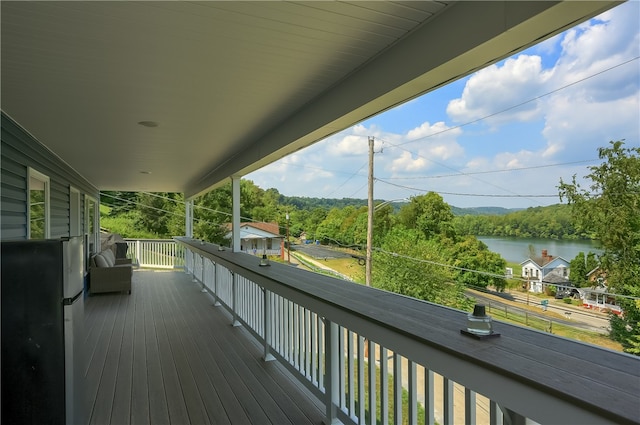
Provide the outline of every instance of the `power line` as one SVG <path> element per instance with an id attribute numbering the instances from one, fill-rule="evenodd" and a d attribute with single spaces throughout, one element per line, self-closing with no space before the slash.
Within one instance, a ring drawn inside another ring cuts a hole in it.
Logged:
<path id="1" fill-rule="evenodd" d="M 523 198 L 527 199 L 534 198 L 547 198 L 558 197 L 558 194 L 552 195 L 539 195 L 501 194 L 481 194 L 461 193 L 445 192 L 418 188 L 406 186 L 386 181 L 382 179 L 376 178 L 376 180 L 389 185 L 404 189 L 416 191 L 425 193 L 432 192 L 437 193 L 443 195 L 462 196 L 475 197 L 485 197 L 508 198 Z"/>
<path id="2" fill-rule="evenodd" d="M 326 196 L 329 196 L 334 193 L 348 182 L 360 172 L 364 167 L 368 165 L 368 162 L 365 162 L 362 166 L 341 184 Z"/>
<path id="3" fill-rule="evenodd" d="M 528 170 L 554 167 L 561 166 L 595 162 L 600 160 L 598 159 L 593 159 L 589 160 L 584 160 L 561 163 L 558 163 L 542 165 L 526 167 L 522 167 L 506 169 L 493 170 L 473 172 L 467 172 L 463 175 L 489 174 L 505 172 Z M 385 180 L 407 180 L 430 179 L 453 177 L 460 177 L 460 172 L 455 174 L 450 174 L 427 176 L 403 177 L 385 177 Z"/>

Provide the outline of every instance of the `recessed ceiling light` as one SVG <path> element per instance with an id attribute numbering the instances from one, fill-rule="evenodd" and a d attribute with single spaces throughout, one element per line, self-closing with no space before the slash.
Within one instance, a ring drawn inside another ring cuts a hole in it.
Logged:
<path id="1" fill-rule="evenodd" d="M 141 121 L 137 123 L 139 124 L 139 125 L 152 128 L 153 127 L 158 127 L 159 124 L 157 122 L 153 121 Z"/>

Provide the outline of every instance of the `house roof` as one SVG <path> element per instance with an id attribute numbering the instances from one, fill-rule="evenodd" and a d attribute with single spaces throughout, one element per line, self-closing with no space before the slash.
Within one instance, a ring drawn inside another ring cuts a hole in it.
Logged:
<path id="1" fill-rule="evenodd" d="M 504 2 L 439 0 L 414 2 L 358 1 L 333 2 L 157 1 L 1 1 L 1 110 L 100 190 L 183 192 L 188 199 L 228 182 L 229 177 L 245 175 L 379 113 L 445 85 L 568 29 L 619 4 L 615 1 Z"/>
<path id="2" fill-rule="evenodd" d="M 566 278 L 555 273 L 549 273 L 543 277 L 542 282 L 545 283 L 564 285 L 566 286 L 573 285 L 568 278 Z"/>
<path id="3" fill-rule="evenodd" d="M 244 222 L 240 224 L 240 228 L 241 239 L 245 239 L 274 238 L 280 238 L 284 237 L 279 232 L 279 226 L 277 222 Z M 230 222 L 225 224 L 226 229 L 230 232 L 234 228 Z"/>
<path id="4" fill-rule="evenodd" d="M 543 258 L 533 259 L 529 258 L 520 263 L 520 265 L 524 265 L 528 262 L 530 262 L 537 266 L 539 268 L 547 267 L 549 265 L 557 261 L 562 262 L 568 265 L 570 264 L 570 262 L 563 258 L 564 257 L 552 257 L 549 261 L 543 262 Z"/>

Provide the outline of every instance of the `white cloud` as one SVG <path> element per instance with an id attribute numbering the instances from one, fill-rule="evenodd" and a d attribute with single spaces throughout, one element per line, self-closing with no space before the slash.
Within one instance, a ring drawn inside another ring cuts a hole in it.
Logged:
<path id="1" fill-rule="evenodd" d="M 393 173 L 400 173 L 422 171 L 427 168 L 427 162 L 425 158 L 421 157 L 414 157 L 410 152 L 404 151 L 397 157 L 391 161 L 391 166 L 390 168 Z"/>
<path id="2" fill-rule="evenodd" d="M 368 153 L 368 139 L 366 136 L 349 134 L 342 137 L 341 139 L 334 143 L 329 143 L 327 149 L 327 153 L 334 156 L 359 156 Z"/>
<path id="3" fill-rule="evenodd" d="M 470 77 L 465 86 L 461 98 L 451 100 L 447 107 L 447 112 L 453 121 L 466 123 L 489 116 L 521 104 L 536 97 L 549 77 L 549 73 L 543 71 L 541 57 L 522 54 L 514 59 L 507 59 L 501 66 L 492 65 L 478 72 Z M 536 102 L 530 102 L 504 113 L 489 118 L 484 122 L 498 123 L 516 120 L 527 121 L 536 117 L 539 112 Z"/>

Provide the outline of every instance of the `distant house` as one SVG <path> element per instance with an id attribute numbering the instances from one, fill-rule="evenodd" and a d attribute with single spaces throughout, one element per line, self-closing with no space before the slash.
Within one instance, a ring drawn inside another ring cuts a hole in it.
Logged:
<path id="1" fill-rule="evenodd" d="M 587 280 L 591 283 L 595 285 L 598 284 L 602 284 L 606 285 L 607 282 L 606 277 L 606 271 L 602 270 L 599 266 L 587 273 Z"/>
<path id="2" fill-rule="evenodd" d="M 538 258 L 529 258 L 519 264 L 522 266 L 522 277 L 529 280 L 529 291 L 537 293 L 543 293 L 545 284 L 553 284 L 559 278 L 564 278 L 562 284 L 569 285 L 570 262 L 561 257 L 556 257 L 549 255 L 547 250 L 542 250 L 542 255 Z"/>
<path id="3" fill-rule="evenodd" d="M 607 285 L 601 282 L 588 289 L 584 289 L 585 293 L 583 300 L 583 306 L 586 308 L 593 309 L 605 312 L 610 312 L 618 315 L 622 314 L 622 310 L 616 301 L 615 294 L 609 292 Z"/>
<path id="4" fill-rule="evenodd" d="M 265 253 L 271 256 L 282 256 L 283 250 L 284 236 L 279 234 L 279 226 L 277 222 L 266 223 L 264 222 L 246 222 L 240 224 L 240 231 L 241 251 L 256 255 L 261 255 Z M 229 222 L 226 226 L 228 231 L 227 238 L 231 239 L 232 226 Z"/>

